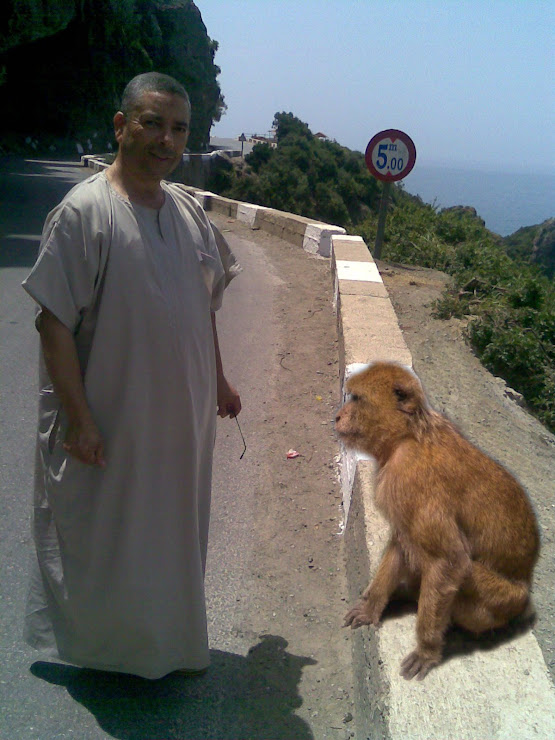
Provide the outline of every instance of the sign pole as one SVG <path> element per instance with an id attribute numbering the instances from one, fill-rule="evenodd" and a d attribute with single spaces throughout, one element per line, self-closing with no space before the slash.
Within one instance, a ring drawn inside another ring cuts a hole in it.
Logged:
<path id="1" fill-rule="evenodd" d="M 384 181 L 383 186 L 379 210 L 377 231 L 375 244 L 374 257 L 376 259 L 381 259 L 381 254 L 385 228 L 386 216 L 391 185 L 391 181 Z"/>
<path id="2" fill-rule="evenodd" d="M 412 139 L 405 133 L 396 129 L 387 129 L 376 134 L 369 142 L 365 153 L 365 162 L 371 174 L 383 183 L 381 200 L 379 210 L 374 256 L 377 259 L 381 259 L 381 254 L 384 237 L 386 218 L 389 196 L 392 182 L 396 182 L 407 176 L 413 168 L 416 160 L 416 150 Z"/>

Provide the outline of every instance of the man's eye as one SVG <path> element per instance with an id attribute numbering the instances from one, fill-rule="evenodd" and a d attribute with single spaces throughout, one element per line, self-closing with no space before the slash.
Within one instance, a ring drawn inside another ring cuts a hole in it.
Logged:
<path id="1" fill-rule="evenodd" d="M 179 126 L 175 128 L 176 132 L 182 134 L 186 134 L 188 130 L 186 126 Z"/>
<path id="2" fill-rule="evenodd" d="M 154 120 L 147 120 L 144 122 L 144 126 L 148 128 L 154 128 L 158 126 L 158 122 Z"/>

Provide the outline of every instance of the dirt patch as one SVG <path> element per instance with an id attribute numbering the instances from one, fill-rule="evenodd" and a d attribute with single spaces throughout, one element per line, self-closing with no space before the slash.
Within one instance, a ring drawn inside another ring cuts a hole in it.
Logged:
<path id="1" fill-rule="evenodd" d="M 338 445 L 332 424 L 339 404 L 338 340 L 329 260 L 308 254 L 300 248 L 261 231 L 251 231 L 246 225 L 209 214 L 221 229 L 255 242 L 281 281 L 273 307 L 280 330 L 272 365 L 268 370 L 268 388 L 274 389 L 264 402 L 261 425 L 257 427 L 256 447 L 260 452 L 260 473 L 256 496 L 255 555 L 249 575 L 255 610 L 244 617 L 244 629 L 258 635 L 264 631 L 284 637 L 288 643 L 286 660 L 291 660 L 290 654 L 305 656 L 310 662 L 303 669 L 299 688 L 302 704 L 294 711 L 310 728 L 314 738 L 342 740 L 354 736 L 354 709 L 350 635 L 342 626 L 347 594 L 342 532 L 343 514 L 337 470 Z M 268 717 L 268 728 L 278 725 Z M 287 458 L 289 449 L 300 454 Z"/>
<path id="2" fill-rule="evenodd" d="M 514 395 L 502 380 L 493 376 L 481 365 L 464 338 L 464 322 L 457 319 L 443 320 L 432 318 L 432 305 L 442 294 L 451 279 L 447 275 L 433 270 L 382 263 L 379 266 L 407 344 L 412 354 L 414 367 L 426 390 L 432 406 L 448 416 L 471 441 L 510 470 L 526 488 L 534 505 L 539 520 L 542 538 L 542 552 L 535 572 L 534 599 L 537 611 L 537 621 L 534 631 L 552 676 L 555 680 L 555 504 L 553 495 L 555 476 L 555 437 L 514 400 Z"/>

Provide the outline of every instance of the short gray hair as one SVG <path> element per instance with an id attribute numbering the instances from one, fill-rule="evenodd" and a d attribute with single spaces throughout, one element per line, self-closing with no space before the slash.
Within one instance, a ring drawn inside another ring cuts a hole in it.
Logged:
<path id="1" fill-rule="evenodd" d="M 136 76 L 128 83 L 123 92 L 121 104 L 121 110 L 126 117 L 137 108 L 140 99 L 143 94 L 150 92 L 168 93 L 182 97 L 191 111 L 191 106 L 188 94 L 184 86 L 171 76 L 156 72 L 148 72 Z"/>

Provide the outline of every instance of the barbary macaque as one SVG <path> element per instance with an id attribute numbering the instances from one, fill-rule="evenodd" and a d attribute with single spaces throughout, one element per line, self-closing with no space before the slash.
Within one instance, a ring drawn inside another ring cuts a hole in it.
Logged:
<path id="1" fill-rule="evenodd" d="M 347 447 L 371 454 L 377 461 L 379 469 L 375 495 L 377 506 L 391 524 L 391 536 L 373 580 L 362 595 L 362 600 L 345 616 L 345 626 L 378 625 L 385 607 L 396 592 L 410 593 L 417 602 L 417 647 L 401 663 L 401 674 L 407 679 L 423 679 L 441 660 L 445 631 L 453 623 L 475 634 L 503 626 L 516 617 L 532 614 L 530 590 L 533 569 L 539 553 L 539 537 L 535 514 L 523 488 L 510 473 L 466 440 L 450 421 L 430 408 L 418 378 L 403 366 L 379 361 L 347 381 L 350 398 L 336 415 L 336 430 Z"/>

